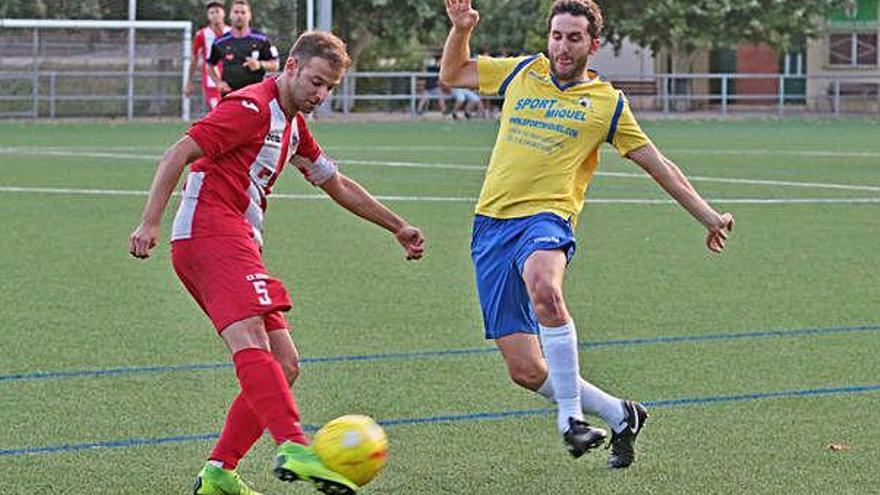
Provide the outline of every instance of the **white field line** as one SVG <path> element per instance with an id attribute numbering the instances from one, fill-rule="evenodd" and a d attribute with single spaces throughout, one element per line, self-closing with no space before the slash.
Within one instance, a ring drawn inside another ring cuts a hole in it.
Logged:
<path id="1" fill-rule="evenodd" d="M 714 198 L 708 200 L 714 203 L 764 205 L 825 204 L 880 204 L 880 197 L 875 198 Z M 26 187 L 0 186 L 0 192 L 11 193 L 60 195 L 117 196 L 146 196 L 149 191 L 126 190 Z M 387 195 L 375 195 L 379 200 L 393 202 L 450 202 L 475 203 L 477 198 L 473 197 L 413 196 Z M 643 205 L 666 205 L 677 204 L 673 199 L 608 198 L 593 198 L 587 200 L 587 204 L 602 204 L 611 205 L 620 204 Z M 281 194 L 272 194 L 270 198 L 290 200 L 327 200 L 330 198 L 323 194 Z M 172 194 L 178 196 L 179 192 Z"/>
<path id="2" fill-rule="evenodd" d="M 840 151 L 818 150 L 744 150 L 722 149 L 678 148 L 663 148 L 664 153 L 676 154 L 734 155 L 771 156 L 827 157 L 858 158 L 880 158 L 880 151 Z M 158 153 L 151 159 L 157 159 L 164 147 L 151 146 L 105 146 L 100 148 L 82 147 L 13 147 L 0 147 L 0 153 L 15 154 L 32 154 L 28 152 L 37 152 L 41 154 L 46 151 L 61 152 L 93 152 L 100 153 L 107 152 L 118 155 L 120 151 L 152 151 Z M 358 146 L 339 145 L 325 147 L 329 150 L 350 151 L 479 151 L 490 152 L 492 145 L 480 146 L 475 145 L 469 146 L 457 145 L 453 146 L 433 145 L 396 146 L 381 145 Z M 617 156 L 612 152 L 608 151 L 610 155 Z"/>
<path id="3" fill-rule="evenodd" d="M 705 182 L 805 188 L 844 190 L 853 191 L 880 192 L 880 186 L 859 185 L 817 182 L 788 181 L 698 176 L 688 176 L 692 182 Z M 43 156 L 78 156 L 87 157 L 144 160 L 158 160 L 157 156 L 151 155 L 96 152 L 67 151 L 59 150 L 46 150 L 22 148 L 0 148 L 0 154 L 9 153 Z M 485 166 L 456 164 L 408 162 L 395 162 L 380 160 L 339 160 L 343 164 L 375 166 L 398 168 L 439 169 L 478 171 L 485 171 Z M 649 179 L 649 175 L 642 173 L 612 172 L 599 171 L 595 175 L 623 178 Z"/>

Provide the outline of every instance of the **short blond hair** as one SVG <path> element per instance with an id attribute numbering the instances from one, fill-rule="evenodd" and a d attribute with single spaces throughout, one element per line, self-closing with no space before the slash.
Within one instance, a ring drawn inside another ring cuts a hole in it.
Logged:
<path id="1" fill-rule="evenodd" d="M 307 63 L 311 58 L 319 57 L 329 62 L 333 68 L 345 70 L 351 65 L 351 60 L 348 54 L 346 44 L 339 38 L 332 33 L 319 31 L 310 31 L 301 34 L 289 51 L 289 57 L 295 59 L 301 64 Z"/>

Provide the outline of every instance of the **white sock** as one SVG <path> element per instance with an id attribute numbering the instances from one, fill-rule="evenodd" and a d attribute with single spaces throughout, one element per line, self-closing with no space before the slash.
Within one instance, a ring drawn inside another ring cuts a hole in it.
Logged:
<path id="1" fill-rule="evenodd" d="M 557 427 L 562 434 L 569 429 L 569 417 L 583 421 L 579 381 L 579 368 L 576 330 L 572 321 L 558 327 L 540 327 L 540 337 L 549 371 L 549 377 L 554 393 L 554 399 L 557 405 Z"/>
<path id="2" fill-rule="evenodd" d="M 579 377 L 579 381 L 581 405 L 583 412 L 599 416 L 616 432 L 622 431 L 627 425 L 623 423 L 625 418 L 625 413 L 620 399 L 605 392 L 594 385 Z M 546 398 L 551 402 L 555 403 L 554 391 L 551 380 L 548 378 L 536 392 Z"/>
<path id="3" fill-rule="evenodd" d="M 224 466 L 223 462 L 218 460 L 213 460 L 213 459 L 208 461 L 208 464 L 213 465 L 211 466 L 217 467 L 221 469 L 225 469 Z"/>

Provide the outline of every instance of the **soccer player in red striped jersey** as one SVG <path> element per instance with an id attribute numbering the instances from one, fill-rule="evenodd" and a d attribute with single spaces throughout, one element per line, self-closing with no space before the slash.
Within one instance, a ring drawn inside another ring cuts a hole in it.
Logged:
<path id="1" fill-rule="evenodd" d="M 191 165 L 172 230 L 172 261 L 176 273 L 211 321 L 231 353 L 241 390 L 230 407 L 223 431 L 196 483 L 195 494 L 254 494 L 234 472 L 239 460 L 260 437 L 265 427 L 279 446 L 274 474 L 285 481 L 309 480 L 323 493 L 354 494 L 357 485 L 322 465 L 308 445 L 289 386 L 298 374 L 298 356 L 283 314 L 292 307 L 284 285 L 268 273 L 262 261 L 263 217 L 274 182 L 288 163 L 296 167 L 310 183 L 324 190 L 333 200 L 353 213 L 392 232 L 404 250 L 407 259 L 420 260 L 426 246 L 421 232 L 375 199 L 357 183 L 339 172 L 334 161 L 326 156 L 309 131 L 303 114 L 312 112 L 330 93 L 350 63 L 344 43 L 330 33 L 308 32 L 295 42 L 281 75 L 247 87 L 224 98 L 215 110 L 191 127 L 183 138 L 168 149 L 159 163 L 141 221 L 130 237 L 130 254 L 146 259 L 157 242 L 160 218 L 186 164 Z"/>
<path id="2" fill-rule="evenodd" d="M 185 95 L 190 98 L 194 92 L 194 78 L 197 67 L 201 66 L 201 83 L 204 100 L 207 111 L 213 110 L 217 105 L 221 97 L 219 89 L 208 73 L 209 67 L 206 61 L 211 55 L 211 50 L 215 40 L 230 31 L 231 27 L 225 24 L 225 10 L 222 2 L 211 0 L 206 5 L 206 13 L 209 23 L 197 31 L 193 41 L 191 59 L 189 70 L 189 78 L 185 90 Z M 222 72 L 222 65 L 218 65 L 218 70 Z"/>

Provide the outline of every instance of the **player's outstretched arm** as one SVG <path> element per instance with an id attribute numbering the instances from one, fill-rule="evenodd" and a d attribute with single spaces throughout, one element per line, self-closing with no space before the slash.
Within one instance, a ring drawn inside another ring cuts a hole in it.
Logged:
<path id="1" fill-rule="evenodd" d="M 188 136 L 184 136 L 167 150 L 159 162 L 142 216 L 142 221 L 130 236 L 130 254 L 138 258 L 146 258 L 150 256 L 150 251 L 156 244 L 162 214 L 173 191 L 177 184 L 184 168 L 187 164 L 202 156 L 202 150 L 194 140 Z"/>
<path id="2" fill-rule="evenodd" d="M 661 154 L 653 144 L 647 144 L 627 154 L 627 157 L 636 163 L 642 168 L 681 205 L 706 227 L 708 232 L 706 240 L 707 247 L 714 252 L 720 252 L 724 249 L 727 238 L 734 226 L 734 216 L 729 213 L 720 214 L 709 205 L 693 187 L 676 164 Z"/>
<path id="3" fill-rule="evenodd" d="M 441 82 L 449 87 L 478 88 L 478 76 L 476 60 L 470 60 L 470 37 L 479 19 L 479 13 L 472 8 L 471 0 L 445 0 L 446 10 L 452 26 L 445 44 L 441 60 L 441 67 L 439 77 Z"/>
<path id="4" fill-rule="evenodd" d="M 334 176 L 324 182 L 320 186 L 333 200 L 351 212 L 392 232 L 405 251 L 407 260 L 417 260 L 423 257 L 425 246 L 425 240 L 420 230 L 410 225 L 403 219 L 377 200 L 355 181 L 338 172 Z"/>

